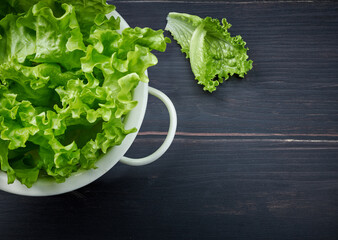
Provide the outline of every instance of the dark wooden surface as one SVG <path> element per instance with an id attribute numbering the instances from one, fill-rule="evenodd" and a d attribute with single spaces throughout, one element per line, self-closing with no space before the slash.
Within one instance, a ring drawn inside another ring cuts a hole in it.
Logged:
<path id="1" fill-rule="evenodd" d="M 233 77 L 222 85 L 212 94 L 205 93 L 194 80 L 189 64 L 175 42 L 169 45 L 166 53 L 156 53 L 160 63 L 149 70 L 150 85 L 163 91 L 171 98 L 177 109 L 178 117 L 178 132 L 172 146 L 164 156 L 153 164 L 142 167 L 131 167 L 118 164 L 99 180 L 79 190 L 59 196 L 40 198 L 23 197 L 0 192 L 0 239 L 224 239 L 338 239 L 338 2 L 250 2 L 215 1 L 210 3 L 187 1 L 122 1 L 113 1 L 118 10 L 131 26 L 150 27 L 157 29 L 165 27 L 167 12 L 175 11 L 219 18 L 226 17 L 232 25 L 231 34 L 241 34 L 250 49 L 248 53 L 254 64 L 253 70 L 243 79 Z M 127 155 L 134 157 L 145 156 L 153 151 L 161 144 L 168 126 L 168 114 L 159 100 L 150 96 L 146 115 L 140 134 Z"/>

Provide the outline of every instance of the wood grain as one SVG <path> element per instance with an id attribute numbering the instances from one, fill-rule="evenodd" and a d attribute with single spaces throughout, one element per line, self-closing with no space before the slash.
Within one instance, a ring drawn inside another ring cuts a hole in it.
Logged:
<path id="1" fill-rule="evenodd" d="M 189 63 L 181 53 L 176 43 L 170 44 L 166 53 L 157 54 L 159 58 L 158 66 L 150 69 L 151 85 L 164 90 L 173 100 L 177 108 L 179 120 L 186 124 L 179 124 L 179 130 L 193 132 L 197 128 L 203 132 L 225 132 L 286 133 L 337 133 L 338 108 L 337 95 L 338 86 L 337 81 L 336 67 L 338 62 L 338 55 L 334 49 L 338 40 L 337 34 L 338 29 L 337 10 L 337 5 L 332 3 L 312 4 L 279 3 L 273 4 L 250 4 L 250 6 L 235 4 L 190 4 L 140 3 L 129 4 L 117 3 L 118 9 L 131 25 L 151 26 L 156 29 L 164 28 L 166 23 L 165 17 L 169 11 L 180 11 L 199 15 L 203 17 L 210 15 L 217 18 L 226 17 L 233 26 L 230 31 L 235 35 L 241 34 L 247 43 L 250 58 L 254 60 L 254 69 L 243 79 L 233 78 L 221 85 L 215 93 L 211 95 L 202 91 L 201 87 L 197 85 L 191 72 Z M 161 119 L 163 115 L 150 113 L 151 121 L 156 121 L 156 124 L 144 125 L 144 131 L 152 131 L 154 125 L 161 129 L 166 129 L 165 116 Z M 148 15 L 154 16 L 155 21 L 149 20 Z M 133 18 L 136 14 L 142 15 L 138 19 Z M 158 102 L 150 102 L 150 105 L 158 105 Z"/>
<path id="2" fill-rule="evenodd" d="M 168 12 L 175 11 L 219 18 L 226 17 L 233 26 L 229 31 L 234 35 L 241 34 L 247 43 L 250 58 L 254 61 L 254 67 L 243 80 L 233 76 L 212 94 L 205 93 L 195 81 L 190 69 L 189 63 L 176 43 L 169 44 L 166 53 L 156 53 L 160 63 L 149 70 L 150 85 L 166 93 L 172 100 L 176 107 L 178 115 L 178 132 L 173 144 L 166 154 L 158 161 L 150 165 L 137 168 L 119 164 L 97 181 L 76 191 L 55 197 L 39 198 L 28 198 L 0 192 L 0 229 L 1 239 L 148 239 L 296 239 L 303 240 L 338 239 L 338 21 L 338 4 L 334 2 L 243 1 L 239 2 L 225 1 L 202 2 L 194 1 L 126 1 L 113 1 L 121 14 L 131 26 L 150 27 L 162 30 L 165 26 Z M 147 156 L 163 142 L 168 125 L 168 114 L 160 101 L 150 96 L 146 115 L 139 135 L 127 155 L 133 157 Z"/>

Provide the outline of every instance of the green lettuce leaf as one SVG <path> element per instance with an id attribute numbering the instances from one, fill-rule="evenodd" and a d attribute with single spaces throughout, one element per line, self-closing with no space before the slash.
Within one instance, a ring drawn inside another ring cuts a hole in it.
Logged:
<path id="1" fill-rule="evenodd" d="M 119 20 L 113 18 L 113 17 L 109 20 L 104 16 L 114 10 L 116 6 L 107 4 L 105 0 L 58 0 L 58 2 L 63 3 L 71 4 L 75 9 L 77 17 L 81 30 L 81 32 L 84 37 L 84 40 L 88 38 L 91 32 L 91 28 L 96 29 L 98 25 L 104 25 L 109 28 L 110 26 L 113 29 L 119 29 Z"/>
<path id="2" fill-rule="evenodd" d="M 9 141 L 8 149 L 15 149 L 21 147 L 26 147 L 26 142 L 30 136 L 35 134 L 39 131 L 38 127 L 34 125 L 34 116 L 36 113 L 34 108 L 29 101 L 22 101 L 20 102 L 16 100 L 16 94 L 6 93 L 1 96 L 0 102 L 0 136 L 2 140 Z"/>
<path id="3" fill-rule="evenodd" d="M 3 0 L 2 2 L 7 5 L 11 7 L 10 8 L 9 10 L 8 8 L 6 14 L 13 13 L 22 13 L 26 12 L 34 5 L 40 1 L 42 1 L 49 4 L 51 6 L 53 6 L 53 0 Z"/>
<path id="4" fill-rule="evenodd" d="M 8 182 L 9 183 L 13 183 L 15 180 L 15 173 L 13 169 L 9 164 L 8 159 L 8 148 L 9 142 L 4 140 L 0 139 L 0 164 L 1 170 L 7 172 Z"/>
<path id="5" fill-rule="evenodd" d="M 51 8 L 44 2 L 39 2 L 31 8 L 25 16 L 20 17 L 16 23 L 34 31 L 36 37 L 35 42 L 35 55 L 32 61 L 36 63 L 57 63 L 68 70 L 76 68 L 80 68 L 80 58 L 85 55 L 86 48 L 83 42 L 82 34 L 76 16 L 75 10 L 72 5 L 62 4 L 62 8 L 64 11 L 63 15 L 59 17 L 55 17 Z"/>
<path id="6" fill-rule="evenodd" d="M 181 13 L 171 12 L 167 18 L 168 22 L 165 30 L 170 31 L 176 41 L 180 44 L 182 52 L 185 53 L 187 58 L 190 58 L 190 62 L 192 70 L 198 83 L 204 86 L 204 90 L 211 92 L 215 91 L 217 86 L 232 75 L 236 74 L 242 78 L 252 67 L 252 61 L 248 59 L 246 44 L 240 36 L 231 37 L 228 30 L 231 26 L 224 18 L 221 25 L 217 19 L 213 19 L 209 17 L 203 19 L 197 16 Z"/>

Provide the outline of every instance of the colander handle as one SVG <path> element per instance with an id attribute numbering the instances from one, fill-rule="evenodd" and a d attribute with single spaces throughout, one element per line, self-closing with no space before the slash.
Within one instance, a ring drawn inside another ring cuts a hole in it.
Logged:
<path id="1" fill-rule="evenodd" d="M 153 162 L 162 156 L 167 150 L 171 144 L 174 138 L 176 132 L 177 124 L 177 116 L 175 108 L 173 104 L 169 98 L 162 92 L 154 88 L 148 86 L 148 90 L 150 94 L 160 99 L 165 105 L 166 106 L 169 113 L 170 121 L 168 133 L 163 143 L 155 152 L 150 155 L 146 157 L 140 158 L 130 158 L 123 156 L 120 161 L 125 164 L 127 165 L 136 166 L 140 166 L 148 164 Z"/>

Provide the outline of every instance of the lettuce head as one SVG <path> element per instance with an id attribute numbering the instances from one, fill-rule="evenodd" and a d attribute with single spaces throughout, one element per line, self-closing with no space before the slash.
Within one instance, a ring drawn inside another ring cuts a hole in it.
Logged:
<path id="1" fill-rule="evenodd" d="M 29 187 L 41 176 L 52 177 L 56 182 L 62 182 L 74 172 L 95 167 L 95 162 L 113 146 L 121 144 L 126 135 L 136 130 L 124 128 L 124 118 L 137 104 L 133 99 L 133 91 L 140 81 L 148 82 L 148 78 L 144 73 L 147 68 L 157 64 L 157 58 L 150 52 L 153 50 L 164 51 L 169 40 L 163 36 L 163 30 L 155 31 L 149 28 L 128 28 L 119 33 L 120 19 L 114 17 L 107 19 L 105 15 L 116 8 L 112 5 L 106 4 L 104 0 L 4 0 L 0 4 L 0 168 L 7 173 L 9 184 L 17 180 Z"/>

